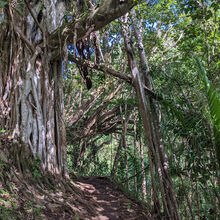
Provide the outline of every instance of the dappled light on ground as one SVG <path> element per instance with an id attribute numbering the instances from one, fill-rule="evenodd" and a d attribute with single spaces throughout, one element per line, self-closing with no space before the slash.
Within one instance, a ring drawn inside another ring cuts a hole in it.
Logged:
<path id="1" fill-rule="evenodd" d="M 103 177 L 86 177 L 78 179 L 77 183 L 79 187 L 85 194 L 89 200 L 93 200 L 96 204 L 96 211 L 95 209 L 96 216 L 91 216 L 87 219 L 101 220 L 116 219 L 148 219 L 143 207 L 135 203 L 124 195 L 123 192 L 115 188 L 115 187 L 107 178 Z"/>
<path id="2" fill-rule="evenodd" d="M 136 219 L 148 219 L 147 211 L 142 205 L 135 202 L 128 198 L 123 191 L 118 189 L 115 184 L 110 181 L 107 177 L 78 177 L 71 173 L 70 174 L 70 178 L 65 179 L 64 177 L 57 175 L 53 175 L 48 172 L 43 172 L 33 164 L 34 169 L 26 170 L 26 173 L 19 173 L 16 167 L 12 163 L 8 156 L 7 147 L 9 142 L 4 137 L 0 137 L 1 144 L 0 147 L 0 219 L 8 220 L 15 219 L 30 220 L 34 219 L 55 220 L 97 220 Z"/>

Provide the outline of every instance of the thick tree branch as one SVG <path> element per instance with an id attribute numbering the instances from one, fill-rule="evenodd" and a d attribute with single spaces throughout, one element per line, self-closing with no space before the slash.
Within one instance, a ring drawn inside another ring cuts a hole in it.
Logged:
<path id="1" fill-rule="evenodd" d="M 82 104 L 72 116 L 68 121 L 67 119 L 68 123 L 68 126 L 72 126 L 78 122 L 83 116 L 84 115 L 92 108 L 95 103 L 97 99 L 104 91 L 104 89 L 100 89 L 93 97 L 92 95 L 92 98 L 85 103 Z"/>
<path id="2" fill-rule="evenodd" d="M 42 28 L 34 14 L 28 2 L 26 1 L 28 0 L 24 0 L 25 3 L 32 17 L 37 25 L 40 29 L 42 33 L 44 33 Z"/>
<path id="3" fill-rule="evenodd" d="M 122 73 L 120 73 L 115 70 L 110 68 L 103 65 L 93 63 L 92 61 L 84 60 L 83 60 L 79 58 L 74 57 L 73 55 L 69 54 L 68 57 L 69 61 L 71 61 L 77 64 L 78 65 L 86 66 L 86 67 L 100 71 L 110 75 L 114 76 L 127 82 L 130 84 L 132 84 L 132 80 L 131 77 L 126 75 Z"/>
<path id="4" fill-rule="evenodd" d="M 15 31 L 19 36 L 22 40 L 27 46 L 31 51 L 33 54 L 35 52 L 35 48 L 34 47 L 31 43 L 23 33 L 23 32 L 19 30 L 20 29 L 15 26 L 13 26 L 13 27 Z"/>
<path id="5" fill-rule="evenodd" d="M 150 89 L 144 85 L 143 86 L 143 87 L 147 94 L 152 98 L 158 101 L 162 101 L 163 99 L 161 96 L 155 93 Z"/>
<path id="6" fill-rule="evenodd" d="M 123 73 L 118 72 L 115 70 L 105 66 L 98 64 L 93 63 L 92 61 L 84 60 L 83 60 L 79 58 L 74 57 L 73 55 L 69 54 L 68 59 L 73 62 L 77 64 L 78 65 L 86 66 L 86 67 L 97 70 L 102 72 L 113 76 L 123 80 L 128 83 L 134 86 L 132 82 L 132 78 L 131 77 L 126 75 Z M 155 93 L 147 87 L 144 85 L 143 84 L 144 89 L 150 97 L 158 101 L 162 101 L 163 99 L 163 98 Z"/>
<path id="7" fill-rule="evenodd" d="M 59 45 L 59 37 L 60 35 L 62 39 L 67 39 L 67 43 L 72 43 L 75 35 L 77 36 L 76 39 L 77 40 L 84 38 L 90 34 L 90 33 L 98 30 L 102 28 L 114 20 L 120 17 L 126 13 L 135 5 L 134 0 L 126 0 L 122 1 L 116 0 L 103 0 L 98 8 L 93 8 L 95 9 L 85 11 L 85 13 L 81 15 L 79 19 L 73 20 L 67 24 L 64 25 L 60 28 L 55 31 L 49 38 L 50 45 L 54 46 Z"/>

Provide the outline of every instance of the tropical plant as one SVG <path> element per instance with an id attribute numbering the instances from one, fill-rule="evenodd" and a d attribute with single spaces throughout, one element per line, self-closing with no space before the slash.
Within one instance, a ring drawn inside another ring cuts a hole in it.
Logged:
<path id="1" fill-rule="evenodd" d="M 198 56 L 195 56 L 196 61 L 199 69 L 199 73 L 202 77 L 206 92 L 207 102 L 208 100 L 208 105 L 210 110 L 210 114 L 212 119 L 214 136 L 216 152 L 217 157 L 219 166 L 220 166 L 220 95 L 219 95 L 217 90 L 213 88 L 213 86 L 211 82 L 209 80 L 206 73 L 204 66 L 203 66 L 201 61 Z"/>

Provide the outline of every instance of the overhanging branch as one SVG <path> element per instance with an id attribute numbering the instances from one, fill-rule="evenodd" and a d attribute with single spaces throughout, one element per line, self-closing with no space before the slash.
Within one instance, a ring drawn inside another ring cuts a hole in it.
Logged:
<path id="1" fill-rule="evenodd" d="M 83 60 L 79 58 L 74 57 L 73 55 L 69 54 L 68 57 L 69 61 L 71 61 L 79 65 L 85 66 L 89 68 L 94 69 L 113 76 L 117 78 L 121 79 L 126 82 L 134 86 L 132 82 L 132 78 L 131 77 L 117 71 L 113 69 L 100 64 L 95 64 L 94 62 L 86 60 Z M 155 93 L 147 87 L 145 86 L 143 86 L 145 91 L 149 96 L 158 101 L 162 101 L 163 99 L 163 98 Z"/>
<path id="2" fill-rule="evenodd" d="M 119 73 L 119 72 L 115 70 L 100 64 L 99 65 L 94 63 L 94 62 L 86 60 L 83 60 L 79 58 L 74 57 L 73 55 L 69 54 L 68 57 L 69 61 L 71 61 L 77 64 L 77 65 L 86 66 L 86 67 L 100 71 L 110 75 L 114 76 L 127 82 L 130 84 L 132 84 L 132 80 L 130 76 L 128 76 L 123 73 Z"/>
<path id="3" fill-rule="evenodd" d="M 67 39 L 67 43 L 72 43 L 75 35 L 76 33 L 76 40 L 78 40 L 84 38 L 89 35 L 89 34 L 102 28 L 114 20 L 120 17 L 129 11 L 129 10 L 136 4 L 134 3 L 139 1 L 129 0 L 120 1 L 118 0 L 103 0 L 98 8 L 88 9 L 81 15 L 79 19 L 72 20 L 72 21 L 67 24 L 64 25 L 55 31 L 54 32 L 49 38 L 49 42 L 51 46 L 54 46 L 59 45 L 59 36 L 61 36 L 61 39 Z"/>

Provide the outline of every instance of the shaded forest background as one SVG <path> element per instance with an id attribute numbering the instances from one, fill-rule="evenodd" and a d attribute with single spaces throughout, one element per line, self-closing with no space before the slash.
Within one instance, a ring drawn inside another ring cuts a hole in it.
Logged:
<path id="1" fill-rule="evenodd" d="M 171 1 L 160 1 L 159 3 L 153 2 L 137 5 L 135 19 L 130 15 L 128 20 L 131 30 L 131 36 L 134 49 L 137 55 L 139 48 L 145 50 L 150 75 L 154 84 L 153 91 L 161 110 L 161 130 L 168 158 L 170 171 L 176 192 L 182 218 L 189 219 L 213 219 L 217 218 L 218 202 L 219 201 L 217 176 L 218 168 L 215 153 L 213 127 L 209 107 L 204 79 L 199 65 L 196 60 L 195 56 L 199 57 L 200 61 L 206 70 L 206 75 L 215 90 L 219 92 L 220 85 L 219 40 L 219 7 L 217 3 L 191 1 L 187 2 Z M 95 175 L 110 176 L 116 181 L 121 184 L 135 196 L 146 201 L 152 205 L 152 178 L 150 174 L 150 160 L 142 123 L 134 90 L 129 83 L 112 77 L 111 72 L 107 70 L 95 60 L 97 55 L 94 51 L 91 56 L 94 67 L 88 63 L 90 78 L 94 85 L 88 92 L 82 81 L 76 65 L 69 63 L 64 86 L 65 97 L 68 149 L 68 161 L 69 169 L 80 175 Z M 127 65 L 126 52 L 123 45 L 122 20 L 116 20 L 98 33 L 102 54 L 98 55 L 107 67 L 124 74 L 130 75 Z M 144 48 L 140 48 L 133 31 L 134 21 L 141 31 Z M 219 113 L 220 105 L 214 107 Z M 141 58 L 136 55 L 139 63 Z M 96 44 L 92 47 L 95 51 Z"/>
<path id="2" fill-rule="evenodd" d="M 177 1 L 166 0 L 162 1 L 143 1 L 137 2 L 134 8 L 127 14 L 119 18 L 79 40 L 75 39 L 70 44 L 67 39 L 58 49 L 69 48 L 62 53 L 61 72 L 63 87 L 63 95 L 64 107 L 58 111 L 63 111 L 67 143 L 67 158 L 68 172 L 80 176 L 107 176 L 137 199 L 142 200 L 150 211 L 160 218 L 164 214 L 169 220 L 169 214 L 174 219 L 218 219 L 219 214 L 219 174 L 220 152 L 220 9 L 218 1 Z M 71 5 L 78 8 L 78 17 L 87 16 L 86 12 L 90 11 L 99 6 L 100 1 L 84 1 L 84 5 L 77 5 L 77 1 Z M 69 24 L 75 12 L 67 10 L 62 25 Z M 3 8 L 7 6 L 5 1 L 0 1 L 0 8 L 2 15 L 0 19 L 0 26 L 4 24 Z M 2 124 L 0 133 L 7 134 L 11 133 Z M 24 4 L 22 0 L 17 6 L 17 10 L 20 14 Z M 41 175 L 35 170 L 34 176 Z M 2 112 L 0 119 L 5 120 Z"/>

